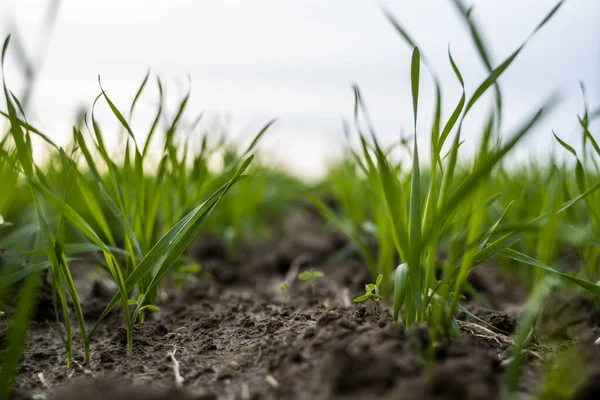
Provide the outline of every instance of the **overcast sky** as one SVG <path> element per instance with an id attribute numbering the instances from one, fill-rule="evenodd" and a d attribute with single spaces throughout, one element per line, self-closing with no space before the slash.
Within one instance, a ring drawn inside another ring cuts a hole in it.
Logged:
<path id="1" fill-rule="evenodd" d="M 28 116 L 59 142 L 67 139 L 77 106 L 89 107 L 99 91 L 97 76 L 101 74 L 103 85 L 116 104 L 126 109 L 148 68 L 164 79 L 170 103 L 185 93 L 191 75 L 190 117 L 205 110 L 213 121 L 230 114 L 233 130 L 248 138 L 272 117 L 280 119 L 263 145 L 269 156 L 293 168 L 298 174 L 311 175 L 321 170 L 324 161 L 336 154 L 343 140 L 340 119 L 351 115 L 353 100 L 350 83 L 359 83 L 381 138 L 389 143 L 412 125 L 409 73 L 411 49 L 406 46 L 382 14 L 381 7 L 384 3 L 411 33 L 442 79 L 446 119 L 461 93 L 447 59 L 448 44 L 471 93 L 487 74 L 475 51 L 467 31 L 449 0 L 377 1 L 363 0 L 221 0 L 205 1 L 108 0 L 102 1 L 62 0 Z M 600 0 L 568 0 L 552 21 L 535 36 L 500 81 L 505 97 L 505 125 L 508 131 L 555 89 L 562 89 L 563 101 L 548 121 L 530 137 L 520 153 L 545 154 L 554 146 L 550 128 L 575 143 L 576 115 L 583 110 L 578 80 L 586 83 L 590 105 L 600 107 Z M 493 50 L 493 63 L 498 66 L 520 44 L 557 1 L 553 0 L 475 0 L 473 15 L 479 22 Z M 30 55 L 40 55 L 40 27 L 48 1 L 6 0 L 0 4 L 0 30 L 4 36 L 14 20 Z M 421 136 L 427 135 L 428 114 L 433 106 L 430 80 L 423 72 Z M 468 143 L 474 145 L 486 104 L 481 104 L 465 126 Z M 156 98 L 149 91 L 135 119 L 141 130 L 150 119 Z M 8 85 L 18 90 L 21 77 L 12 62 L 7 71 Z M 107 127 L 113 120 L 105 113 Z"/>

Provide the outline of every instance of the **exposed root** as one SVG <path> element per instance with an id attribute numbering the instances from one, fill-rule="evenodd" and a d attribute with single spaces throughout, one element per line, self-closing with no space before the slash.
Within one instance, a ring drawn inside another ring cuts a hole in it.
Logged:
<path id="1" fill-rule="evenodd" d="M 513 339 L 510 337 L 503 334 L 497 333 L 485 327 L 471 322 L 463 321 L 458 321 L 459 324 L 462 330 L 470 333 L 477 337 L 493 340 L 500 344 L 509 345 L 513 345 Z"/>
<path id="2" fill-rule="evenodd" d="M 173 364 L 173 369 L 175 377 L 175 383 L 177 387 L 181 387 L 183 385 L 184 379 L 181 374 L 180 371 L 180 364 L 178 360 L 177 360 L 175 356 L 177 349 L 175 346 L 172 352 L 168 352 L 167 355 L 170 357 Z"/>
<path id="3" fill-rule="evenodd" d="M 78 361 L 74 360 L 73 359 L 73 363 L 85 374 L 90 376 L 95 377 L 95 374 L 90 370 L 83 367 Z"/>
<path id="4" fill-rule="evenodd" d="M 51 388 L 47 381 L 46 380 L 43 373 L 41 372 L 37 374 L 37 375 L 43 387 L 48 390 L 51 390 Z"/>
<path id="5" fill-rule="evenodd" d="M 513 344 L 513 339 L 509 336 L 504 335 L 500 333 L 497 333 L 489 329 L 484 326 L 479 325 L 472 322 L 462 321 L 457 321 L 459 326 L 460 326 L 461 330 L 468 332 L 474 336 L 483 339 L 492 340 L 497 343 L 501 345 L 507 345 L 509 346 Z"/>
<path id="6" fill-rule="evenodd" d="M 274 389 L 275 389 L 279 388 L 279 384 L 277 380 L 271 375 L 267 375 L 265 379 L 266 379 L 267 383 Z"/>
<path id="7" fill-rule="evenodd" d="M 344 288 L 342 292 L 342 301 L 345 308 L 350 308 L 352 304 L 352 303 L 349 296 L 349 290 L 348 288 Z"/>

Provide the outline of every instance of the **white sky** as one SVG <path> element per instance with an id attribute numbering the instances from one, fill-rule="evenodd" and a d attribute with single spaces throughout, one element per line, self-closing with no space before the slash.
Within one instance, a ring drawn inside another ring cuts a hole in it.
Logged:
<path id="1" fill-rule="evenodd" d="M 209 1 L 107 0 L 103 1 L 69 0 L 61 2 L 58 18 L 28 116 L 60 143 L 68 139 L 75 109 L 82 104 L 88 108 L 99 91 L 96 75 L 101 74 L 103 85 L 115 103 L 126 110 L 148 68 L 165 80 L 168 99 L 171 105 L 186 91 L 188 74 L 191 78 L 190 118 L 205 110 L 213 121 L 231 114 L 233 130 L 248 138 L 273 117 L 280 119 L 262 145 L 265 155 L 289 166 L 300 175 L 309 176 L 322 171 L 324 161 L 337 153 L 343 140 L 340 119 L 351 115 L 353 103 L 350 82 L 358 82 L 382 140 L 389 142 L 397 138 L 400 131 L 409 132 L 412 122 L 409 71 L 411 52 L 381 13 L 381 2 L 357 0 L 229 0 Z M 533 39 L 501 79 L 505 102 L 505 127 L 514 126 L 555 89 L 562 89 L 564 100 L 545 125 L 532 134 L 520 153 L 541 156 L 555 146 L 550 129 L 573 143 L 580 143 L 575 116 L 583 110 L 578 80 L 585 81 L 592 109 L 600 105 L 600 0 L 570 0 Z M 448 44 L 466 82 L 468 94 L 487 76 L 465 28 L 449 0 L 388 1 L 384 3 L 406 27 L 432 62 L 443 83 L 446 119 L 461 93 L 447 60 Z M 553 0 L 475 0 L 474 14 L 492 46 L 494 65 L 501 63 L 525 38 L 557 1 Z M 24 0 L 3 1 L 0 5 L 0 32 L 4 36 L 15 19 L 29 53 L 38 54 L 40 26 L 48 1 Z M 426 136 L 433 99 L 429 78 L 422 72 L 421 137 Z M 141 137 L 154 109 L 155 96 L 149 90 L 136 115 Z M 468 142 L 474 147 L 486 104 L 481 104 L 464 127 Z M 9 86 L 19 90 L 19 73 L 10 62 L 7 74 Z M 114 127 L 113 118 L 103 112 L 106 127 Z"/>

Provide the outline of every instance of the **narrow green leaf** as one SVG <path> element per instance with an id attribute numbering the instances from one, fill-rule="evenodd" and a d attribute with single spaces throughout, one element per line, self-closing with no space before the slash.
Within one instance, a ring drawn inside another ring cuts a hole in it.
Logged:
<path id="1" fill-rule="evenodd" d="M 496 83 L 499 78 L 507 68 L 511 65 L 514 60 L 518 55 L 525 45 L 523 44 L 514 52 L 501 64 L 496 69 L 492 70 L 491 74 L 480 84 L 471 97 L 467 103 L 464 114 L 466 115 L 468 112 L 476 103 L 481 97 L 491 86 L 496 84 Z"/>
<path id="2" fill-rule="evenodd" d="M 555 138 L 563 148 L 564 148 L 576 157 L 577 157 L 577 153 L 576 152 L 572 147 L 562 140 L 556 135 L 554 131 L 552 132 Z"/>
<path id="3" fill-rule="evenodd" d="M 150 70 L 148 70 L 132 102 L 129 112 L 130 118 L 133 113 L 135 106 L 143 91 L 146 85 L 150 75 Z"/>
<path id="4" fill-rule="evenodd" d="M 354 299 L 353 302 L 358 303 L 360 303 L 368 300 L 369 298 L 370 300 L 370 295 L 368 294 L 364 294 Z"/>
<path id="5" fill-rule="evenodd" d="M 589 130 L 588 125 L 585 121 L 578 117 L 580 124 L 582 127 L 584 131 L 585 138 L 590 141 L 597 155 L 600 156 L 600 147 L 594 138 Z"/>
<path id="6" fill-rule="evenodd" d="M 418 46 L 414 40 L 402 26 L 394 17 L 389 10 L 383 8 L 383 12 L 385 16 L 395 29 L 411 48 L 415 48 Z"/>
<path id="7" fill-rule="evenodd" d="M 126 130 L 136 145 L 137 149 L 137 142 L 133 133 L 133 132 L 128 123 L 122 114 L 108 96 L 102 86 L 100 76 L 98 76 L 98 82 L 102 92 L 101 94 L 104 98 L 109 106 L 109 107 L 113 113 L 117 118 L 121 124 Z"/>
<path id="8" fill-rule="evenodd" d="M 255 137 L 247 149 L 243 154 L 244 154 L 244 156 L 249 154 L 253 149 L 264 134 L 269 128 L 272 124 L 276 122 L 276 119 L 272 119 L 274 120 L 269 121 L 259 132 Z"/>
<path id="9" fill-rule="evenodd" d="M 491 73 L 476 90 L 469 101 L 465 110 L 465 114 L 468 112 L 482 95 L 491 85 L 495 85 L 498 79 L 507 68 L 509 67 L 520 52 L 525 46 L 534 34 L 542 28 L 553 16 L 563 4 L 565 0 L 562 0 L 552 9 L 536 27 L 526 40 L 499 66 L 491 71 Z M 488 58 L 486 65 L 491 66 Z M 459 1 L 455 0 L 455 4 L 459 3 Z M 483 45 L 480 49 L 484 49 Z M 472 35 L 474 32 L 472 29 Z M 481 53 L 483 58 L 483 53 Z"/>
<path id="10" fill-rule="evenodd" d="M 418 47 L 415 47 L 413 51 L 411 65 L 411 85 L 413 104 L 413 112 L 414 124 L 415 136 L 416 134 L 417 119 L 418 103 L 419 87 L 420 75 L 420 53 Z"/>
<path id="11" fill-rule="evenodd" d="M 106 244 L 103 242 L 93 229 L 73 208 L 47 189 L 42 185 L 34 180 L 30 180 L 30 182 L 35 189 L 39 191 L 41 195 L 55 207 L 59 213 L 69 220 L 73 225 L 95 244 L 99 246 L 104 251 L 110 254 L 110 251 Z"/>
<path id="12" fill-rule="evenodd" d="M 596 297 L 600 297 L 600 286 L 591 282 L 573 275 L 559 271 L 531 257 L 512 249 L 504 249 L 501 253 L 503 256 L 524 264 L 535 267 L 559 276 L 572 282 L 589 292 Z"/>
<path id="13" fill-rule="evenodd" d="M 148 153 L 150 144 L 162 115 L 163 103 L 163 91 L 162 84 L 159 77 L 157 80 L 157 85 L 159 90 L 159 94 L 158 109 L 146 139 L 143 149 L 142 154 L 142 158 L 146 157 Z"/>
<path id="14" fill-rule="evenodd" d="M 462 90 L 462 94 L 460 99 L 449 119 L 445 125 L 443 129 L 438 143 L 438 147 L 437 151 L 440 152 L 442 147 L 451 131 L 455 125 L 463 110 L 465 104 L 466 98 L 464 83 L 462 76 L 452 57 L 450 52 L 450 48 L 448 48 L 448 53 L 449 59 L 456 77 L 459 81 Z"/>
<path id="15" fill-rule="evenodd" d="M 5 39 L 5 40 L 3 44 L 1 59 L 2 64 L 4 64 L 4 62 L 8 47 L 10 42 L 11 36 L 11 34 L 9 34 Z"/>

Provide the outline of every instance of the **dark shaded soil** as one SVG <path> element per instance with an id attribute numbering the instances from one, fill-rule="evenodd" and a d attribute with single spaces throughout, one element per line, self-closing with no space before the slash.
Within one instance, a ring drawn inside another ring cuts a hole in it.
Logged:
<path id="1" fill-rule="evenodd" d="M 458 340 L 440 343 L 432 357 L 426 351 L 429 342 L 427 326 L 405 327 L 392 324 L 390 312 L 385 306 L 378 312 L 351 302 L 370 280 L 368 271 L 356 255 L 350 254 L 333 263 L 325 263 L 347 244 L 344 238 L 331 232 L 313 212 L 301 209 L 282 220 L 276 241 L 249 249 L 234 260 L 228 260 L 218 241 L 208 237 L 194 251 L 202 266 L 198 282 L 187 283 L 180 292 L 169 295 L 159 311 L 135 328 L 133 357 L 125 357 L 126 335 L 118 310 L 109 315 L 92 340 L 92 365 L 83 365 L 83 354 L 76 337 L 75 359 L 79 362 L 69 371 L 66 366 L 64 348 L 52 309 L 43 292 L 16 385 L 15 400 L 41 395 L 51 399 L 470 399 L 502 399 L 502 386 L 510 337 L 487 330 L 463 314 L 459 315 L 462 335 Z M 592 338 L 600 336 L 600 316 L 594 304 L 580 297 L 557 296 L 549 309 L 562 310 L 559 318 L 540 316 L 553 321 L 535 328 L 541 343 L 577 341 L 588 350 L 583 361 L 586 373 L 576 398 L 591 398 L 598 393 L 600 347 L 593 345 Z M 468 300 L 465 307 L 483 320 L 509 333 L 514 332 L 522 298 L 518 288 L 495 274 L 490 266 L 484 266 L 470 278 L 471 284 L 488 299 L 493 310 Z M 81 279 L 80 290 L 86 315 L 91 325 L 115 290 L 104 281 L 87 282 Z M 309 267 L 321 268 L 327 276 L 317 282 L 315 296 L 308 283 L 292 280 L 298 271 Z M 527 356 L 522 390 L 534 392 L 539 379 L 534 369 L 538 361 Z M 279 285 L 286 278 L 290 284 L 290 299 L 285 306 Z M 176 383 L 175 362 L 179 365 L 181 384 Z M 6 326 L 0 321 L 0 339 Z"/>

